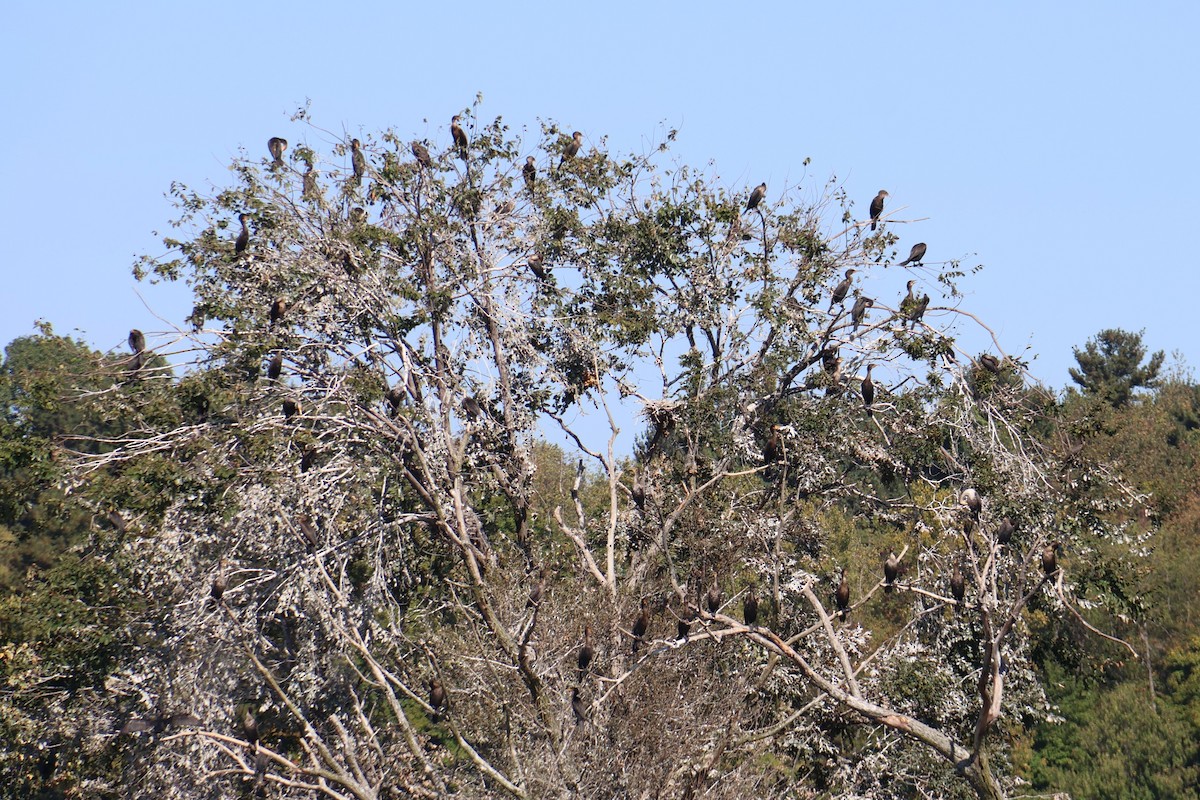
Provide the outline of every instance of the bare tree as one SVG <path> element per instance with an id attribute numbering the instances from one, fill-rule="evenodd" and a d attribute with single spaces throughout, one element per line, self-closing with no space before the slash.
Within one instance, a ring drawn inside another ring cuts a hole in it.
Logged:
<path id="1" fill-rule="evenodd" d="M 203 419 L 178 402 L 179 383 L 161 371 L 92 398 L 137 421 L 127 434 L 77 462 L 77 481 L 100 473 L 159 483 L 155 502 L 127 500 L 124 513 L 145 532 L 111 557 L 133 565 L 149 599 L 134 655 L 109 682 L 116 706 L 143 719 L 159 708 L 186 709 L 198 726 L 161 732 L 129 762 L 129 780 L 164 797 L 223 797 L 238 787 L 279 797 L 382 798 L 415 796 L 792 797 L 826 793 L 1004 796 L 1004 714 L 1045 714 L 1022 612 L 1032 600 L 1068 617 L 1076 606 L 1069 559 L 1111 532 L 1077 509 L 1055 453 L 1027 433 L 1040 416 L 1010 358 L 1002 382 L 955 349 L 954 326 L 975 321 L 956 307 L 957 263 L 927 274 L 946 294 L 917 323 L 881 298 L 859 319 L 828 299 L 843 273 L 887 282 L 891 238 L 866 238 L 833 193 L 811 208 L 780 198 L 762 213 L 761 237 L 741 217 L 743 192 L 653 155 L 611 158 L 602 139 L 563 160 L 570 137 L 548 124 L 534 147 L 462 112 L 469 153 L 444 132 L 426 164 L 410 155 L 409 135 L 358 136 L 356 146 L 311 127 L 292 157 L 306 173 L 238 160 L 235 185 L 211 197 L 176 188 L 181 215 L 169 258 L 142 262 L 139 273 L 189 281 L 196 293 L 192 329 L 146 335 L 157 353 L 188 362 L 187 391 L 205 394 Z M 848 609 L 831 611 L 842 568 L 830 544 L 854 523 L 896 552 L 896 576 L 884 595 L 884 558 L 858 551 Z M 1067 546 L 1057 572 L 1044 574 L 1039 555 L 1051 540 Z M 953 614 L 948 579 L 956 566 L 966 578 L 965 606 Z M 865 410 L 856 388 L 869 362 L 874 366 L 874 402 Z M 618 436 L 635 422 L 646 425 L 632 458 Z M 741 619 L 745 591 L 759 589 L 757 624 Z M 964 487 L 978 492 L 978 514 L 959 503 Z M 1017 523 L 1006 546 L 995 535 L 1004 517 Z M 529 191 L 523 167 L 533 155 L 538 191 Z M 238 214 L 246 214 L 247 242 L 235 247 Z"/>

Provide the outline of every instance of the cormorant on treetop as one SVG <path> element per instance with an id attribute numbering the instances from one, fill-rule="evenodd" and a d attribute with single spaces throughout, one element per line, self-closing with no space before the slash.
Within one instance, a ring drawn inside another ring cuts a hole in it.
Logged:
<path id="1" fill-rule="evenodd" d="M 885 198 L 888 196 L 888 192 L 881 189 L 871 202 L 870 207 L 871 229 L 872 231 L 876 230 L 878 220 L 881 215 L 884 205 Z"/>

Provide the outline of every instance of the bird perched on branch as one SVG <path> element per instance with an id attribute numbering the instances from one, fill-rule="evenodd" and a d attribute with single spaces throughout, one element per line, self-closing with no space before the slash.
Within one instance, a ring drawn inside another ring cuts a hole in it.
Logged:
<path id="1" fill-rule="evenodd" d="M 1050 577 L 1058 571 L 1057 558 L 1058 551 L 1061 549 L 1061 544 L 1057 541 L 1047 545 L 1043 550 L 1041 557 L 1041 566 L 1046 577 Z"/>
<path id="2" fill-rule="evenodd" d="M 282 157 L 284 152 L 288 146 L 288 141 L 279 137 L 271 137 L 268 142 L 268 150 L 273 159 L 272 167 L 282 167 L 284 164 Z"/>
<path id="3" fill-rule="evenodd" d="M 129 332 L 128 339 L 128 344 L 132 352 L 136 355 L 140 355 L 145 351 L 146 343 L 144 335 L 139 329 L 133 329 Z"/>
<path id="4" fill-rule="evenodd" d="M 241 256 L 247 249 L 250 235 L 247 223 L 248 216 L 244 213 L 239 213 L 239 221 L 241 225 L 241 230 L 235 241 L 235 256 Z"/>
<path id="5" fill-rule="evenodd" d="M 874 299 L 863 296 L 859 296 L 856 300 L 851 311 L 851 319 L 853 324 L 852 333 L 856 333 L 859 328 L 864 321 L 867 310 L 874 306 Z"/>
<path id="6" fill-rule="evenodd" d="M 425 168 L 431 168 L 433 164 L 432 158 L 428 150 L 424 144 L 415 140 L 411 144 L 411 152 L 416 159 L 419 165 Z"/>
<path id="7" fill-rule="evenodd" d="M 835 601 L 839 612 L 844 616 L 846 615 L 850 604 L 850 586 L 846 574 L 846 569 L 843 567 L 840 574 L 840 581 L 835 593 Z"/>
<path id="8" fill-rule="evenodd" d="M 743 602 L 743 614 L 746 625 L 752 627 L 756 625 L 759 611 L 759 602 L 757 594 L 757 589 L 755 585 L 751 585 L 747 592 Z"/>
<path id="9" fill-rule="evenodd" d="M 960 567 L 956 564 L 953 569 L 950 579 L 950 586 L 951 594 L 956 603 L 955 610 L 957 613 L 958 608 L 963 602 L 965 595 L 965 582 L 963 574 Z"/>
<path id="10" fill-rule="evenodd" d="M 980 516 L 982 508 L 982 500 L 978 491 L 973 488 L 968 487 L 961 492 L 959 498 L 959 503 L 969 510 L 973 518 L 977 521 Z"/>
<path id="11" fill-rule="evenodd" d="M 746 207 L 746 211 L 756 209 L 764 198 L 767 190 L 767 184 L 764 182 L 758 185 L 750 194 Z"/>
<path id="12" fill-rule="evenodd" d="M 211 596 L 215 602 L 220 603 L 228 587 L 228 578 L 225 569 L 226 563 L 225 559 L 221 559 L 218 566 L 218 572 L 211 584 Z"/>
<path id="13" fill-rule="evenodd" d="M 872 406 L 875 395 L 875 387 L 871 375 L 873 364 L 868 363 L 866 375 L 862 381 L 861 385 L 861 389 L 864 407 L 870 417 L 873 413 Z"/>
<path id="14" fill-rule="evenodd" d="M 581 697 L 579 687 L 573 687 L 571 701 L 571 706 L 577 725 L 586 721 L 586 705 Z"/>
<path id="15" fill-rule="evenodd" d="M 878 220 L 882 213 L 885 200 L 888 196 L 888 192 L 881 189 L 871 202 L 870 207 L 871 228 L 872 232 L 876 230 Z"/>
<path id="16" fill-rule="evenodd" d="M 722 600 L 722 593 L 720 588 L 715 579 L 706 593 L 706 604 L 710 614 L 716 614 L 720 608 Z"/>
<path id="17" fill-rule="evenodd" d="M 888 557 L 884 564 L 885 587 L 885 592 L 892 592 L 894 583 L 899 574 L 899 561 L 893 550 Z"/>
<path id="18" fill-rule="evenodd" d="M 578 671 L 580 678 L 587 672 L 594 657 L 594 649 L 591 641 L 592 629 L 590 624 L 586 624 L 584 632 L 584 640 L 578 651 L 577 658 Z"/>
<path id="19" fill-rule="evenodd" d="M 282 319 L 286 312 L 287 308 L 287 301 L 283 298 L 278 298 L 272 302 L 269 312 L 269 326 L 273 326 Z"/>
<path id="20" fill-rule="evenodd" d="M 535 195 L 535 191 L 537 176 L 537 171 L 534 156 L 528 156 L 525 164 L 522 169 L 523 178 L 531 197 Z"/>
<path id="21" fill-rule="evenodd" d="M 564 162 L 572 159 L 579 153 L 582 146 L 583 134 L 579 131 L 573 132 L 571 141 L 565 146 L 559 165 L 560 169 Z"/>
<path id="22" fill-rule="evenodd" d="M 858 270 L 850 268 L 846 270 L 844 279 L 835 287 L 831 296 L 830 311 L 834 305 L 842 303 L 845 299 L 852 285 L 852 276 Z"/>
<path id="23" fill-rule="evenodd" d="M 919 264 L 921 263 L 926 253 L 926 243 L 918 243 L 913 246 L 907 259 L 901 262 L 900 266 L 905 266 L 910 263 Z"/>
<path id="24" fill-rule="evenodd" d="M 362 179 L 366 172 L 366 158 L 361 148 L 361 142 L 356 138 L 351 139 L 352 161 L 352 171 L 354 180 L 356 185 L 361 186 Z"/>
<path id="25" fill-rule="evenodd" d="M 1007 545 L 1011 540 L 1012 536 L 1015 531 L 1015 527 L 1010 518 L 1004 517 L 997 529 L 997 542 L 1002 545 Z"/>
<path id="26" fill-rule="evenodd" d="M 632 632 L 634 639 L 632 647 L 633 654 L 636 655 L 638 649 L 644 639 L 649 627 L 650 621 L 650 613 L 648 599 L 643 597 L 640 604 L 640 612 L 633 622 L 632 628 Z"/>
<path id="27" fill-rule="evenodd" d="M 448 700 L 447 693 L 439 679 L 435 678 L 431 678 L 428 683 L 429 685 L 429 696 L 428 701 L 430 706 L 433 710 L 435 720 L 440 712 L 444 711 L 447 707 Z"/>
<path id="28" fill-rule="evenodd" d="M 1001 363 L 999 359 L 992 355 L 985 353 L 980 356 L 979 361 L 983 367 L 994 374 L 999 374 Z"/>
<path id="29" fill-rule="evenodd" d="M 466 133 L 459 124 L 460 116 L 455 114 L 451 121 L 451 132 L 454 145 L 460 158 L 465 161 L 468 159 L 469 140 Z"/>
<path id="30" fill-rule="evenodd" d="M 282 354 L 277 352 L 272 357 L 268 365 L 268 378 L 272 380 L 276 380 L 280 377 L 282 370 L 283 357 Z"/>

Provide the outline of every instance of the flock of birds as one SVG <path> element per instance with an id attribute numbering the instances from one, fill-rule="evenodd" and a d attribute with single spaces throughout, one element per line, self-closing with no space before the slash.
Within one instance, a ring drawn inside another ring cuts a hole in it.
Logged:
<path id="1" fill-rule="evenodd" d="M 587 624 L 575 659 L 579 678 L 572 690 L 571 707 L 577 723 L 585 721 L 587 709 L 579 687 L 595 661 L 596 651 L 592 641 L 592 626 Z M 707 609 L 710 619 L 721 610 L 723 595 L 715 580 L 701 598 L 677 618 L 677 640 L 686 640 L 692 625 L 701 619 L 700 606 Z M 132 720 L 122 729 L 122 733 L 158 732 L 169 726 L 199 726 L 199 721 L 188 713 Z M 918 298 L 914 292 L 915 280 L 910 280 L 899 308 L 906 327 L 920 322 L 929 304 L 928 293 Z M 644 597 L 629 630 L 634 657 L 649 633 L 652 612 L 648 599 Z M 429 679 L 428 704 L 435 720 L 448 708 L 448 693 L 437 677 Z M 968 536 L 980 515 L 983 504 L 976 489 L 965 489 L 959 502 L 970 512 L 963 529 Z M 143 332 L 131 329 L 127 342 L 133 355 L 129 366 L 135 372 L 145 364 L 148 353 Z M 839 615 L 845 617 L 851 610 L 851 589 L 844 566 L 833 597 Z M 352 178 L 359 186 L 369 167 L 358 138 L 350 141 Z M 756 627 L 759 616 L 759 599 L 753 583 L 744 594 L 742 612 L 746 626 Z M 891 593 L 904 569 L 893 551 L 883 563 L 883 590 Z M 454 152 L 465 161 L 469 156 L 469 140 L 456 114 L 450 121 Z M 852 288 L 855 268 L 849 268 L 831 293 L 829 311 L 844 303 Z M 961 565 L 955 564 L 948 583 L 956 610 L 965 601 L 966 585 Z M 1060 543 L 1047 544 L 1041 555 L 1041 566 L 1047 580 L 1056 573 Z M 238 215 L 240 230 L 233 244 L 236 258 L 247 252 L 251 236 L 246 213 Z M 875 300 L 858 294 L 850 313 L 855 334 Z M 876 392 L 872 377 L 873 364 L 868 363 L 861 385 L 862 400 L 870 415 Z M 869 204 L 870 230 L 876 231 L 889 192 L 881 189 Z M 288 141 L 272 136 L 267 143 L 272 168 L 281 168 Z M 211 586 L 211 597 L 220 604 L 229 584 L 223 562 Z M 751 191 L 744 209 L 762 214 L 761 205 L 768 191 L 765 181 Z M 411 142 L 411 153 L 421 167 L 432 168 L 434 161 L 427 147 L 420 141 Z M 580 152 L 584 135 L 576 130 L 563 149 L 559 166 Z M 521 172 L 527 189 L 533 193 L 538 177 L 534 156 L 528 156 Z M 267 317 L 272 328 L 284 318 L 289 304 L 281 297 L 271 304 Z M 928 249 L 925 242 L 916 243 L 900 266 L 921 265 Z M 995 531 L 998 545 L 1007 545 L 1016 529 L 1006 516 Z M 257 748 L 257 730 L 253 716 L 248 713 L 240 721 L 248 737 Z M 311 162 L 304 176 L 304 194 L 312 197 L 316 190 L 316 179 Z M 276 353 L 268 364 L 268 376 L 276 380 L 282 372 L 282 354 Z M 530 607 L 541 605 L 545 574 L 530 593 Z M 296 400 L 283 400 L 283 416 L 289 420 L 301 412 Z M 998 372 L 1000 361 L 987 353 L 979 359 L 988 370 Z M 827 370 L 836 371 L 836 353 L 821 353 Z M 316 532 L 305 518 L 300 522 L 310 543 L 315 542 Z M 772 452 L 778 453 L 778 444 L 769 439 L 764 448 L 764 456 L 770 461 Z M 546 277 L 541 263 L 530 259 L 529 267 L 540 277 Z M 352 210 L 365 218 L 365 210 Z"/>

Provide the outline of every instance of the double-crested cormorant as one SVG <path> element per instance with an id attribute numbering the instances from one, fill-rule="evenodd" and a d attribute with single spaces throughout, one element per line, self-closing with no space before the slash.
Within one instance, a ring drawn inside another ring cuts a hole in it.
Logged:
<path id="1" fill-rule="evenodd" d="M 447 693 L 439 679 L 435 678 L 429 679 L 429 705 L 433 709 L 435 716 L 446 709 L 448 700 Z"/>
<path id="2" fill-rule="evenodd" d="M 241 225 L 241 230 L 235 241 L 235 255 L 239 256 L 247 250 L 250 235 L 247 223 L 248 216 L 244 213 L 239 213 L 239 221 Z"/>
<path id="3" fill-rule="evenodd" d="M 868 415 L 872 415 L 872 406 L 875 395 L 875 387 L 871 375 L 873 364 L 868 363 L 866 375 L 862 381 L 861 385 L 861 389 L 864 406 L 867 411 Z"/>
<path id="4" fill-rule="evenodd" d="M 282 319 L 286 312 L 287 308 L 287 301 L 283 298 L 278 298 L 273 301 L 269 311 L 269 325 L 274 326 L 278 321 Z"/>
<path id="5" fill-rule="evenodd" d="M 950 586 L 951 594 L 956 602 L 956 610 L 963 602 L 965 595 L 965 581 L 962 571 L 957 564 L 953 568 L 950 580 Z"/>
<path id="6" fill-rule="evenodd" d="M 421 142 L 414 140 L 411 144 L 411 152 L 421 167 L 427 168 L 431 168 L 433 163 L 432 158 L 426 146 Z"/>
<path id="7" fill-rule="evenodd" d="M 353 177 L 356 185 L 361 186 L 362 179 L 366 172 L 366 157 L 362 151 L 360 141 L 356 138 L 352 138 L 351 143 L 352 157 L 352 167 Z"/>
<path id="8" fill-rule="evenodd" d="M 632 649 L 635 655 L 648 630 L 650 622 L 650 612 L 647 598 L 642 597 L 640 607 L 640 612 L 633 622 L 632 633 L 634 638 Z"/>
<path id="9" fill-rule="evenodd" d="M 285 399 L 282 404 L 282 408 L 285 418 L 289 420 L 299 414 L 301 410 L 299 403 L 290 399 Z"/>
<path id="10" fill-rule="evenodd" d="M 928 294 L 924 294 L 920 300 L 914 306 L 910 315 L 910 319 L 914 326 L 922 320 L 923 316 L 927 309 L 930 302 L 930 298 Z"/>
<path id="11" fill-rule="evenodd" d="M 121 728 L 120 733 L 125 734 L 147 732 L 155 734 L 163 732 L 169 727 L 181 728 L 188 727 L 198 727 L 202 721 L 188 712 L 169 715 L 162 714 L 149 718 L 132 718 Z"/>
<path id="12" fill-rule="evenodd" d="M 537 581 L 530 590 L 526 605 L 526 608 L 535 608 L 539 606 L 544 595 L 546 578 L 545 577 L 545 571 L 543 567 L 539 567 L 536 571 Z"/>
<path id="13" fill-rule="evenodd" d="M 282 167 L 284 164 L 282 157 L 284 152 L 288 146 L 287 140 L 278 137 L 271 137 L 268 142 L 268 149 L 273 159 L 273 167 Z"/>
<path id="14" fill-rule="evenodd" d="M 872 231 L 876 230 L 878 220 L 881 215 L 884 206 L 885 198 L 888 197 L 888 192 L 881 189 L 871 202 L 870 207 L 871 229 Z"/>
<path id="15" fill-rule="evenodd" d="M 980 356 L 979 359 L 980 363 L 989 371 L 995 374 L 999 374 L 1001 361 L 993 355 L 985 353 Z"/>
<path id="16" fill-rule="evenodd" d="M 720 588 L 715 579 L 707 591 L 706 598 L 706 604 L 710 614 L 715 614 L 720 610 L 722 599 L 722 593 Z"/>
<path id="17" fill-rule="evenodd" d="M 893 591 L 893 585 L 899 573 L 899 561 L 893 550 L 888 557 L 884 564 L 885 587 L 885 592 L 889 592 Z"/>
<path id="18" fill-rule="evenodd" d="M 834 288 L 831 298 L 830 309 L 831 311 L 834 305 L 842 303 L 845 299 L 852 285 L 852 275 L 858 270 L 850 268 L 846 270 L 844 279 Z"/>
<path id="19" fill-rule="evenodd" d="M 997 529 L 997 540 L 999 544 L 1006 545 L 1010 542 L 1015 529 L 1015 527 L 1010 518 L 1004 517 Z"/>
<path id="20" fill-rule="evenodd" d="M 1058 571 L 1057 558 L 1057 553 L 1061 546 L 1059 542 L 1054 542 L 1049 544 L 1043 549 L 1041 559 L 1042 568 L 1044 573 L 1047 577 L 1051 576 Z"/>
<path id="21" fill-rule="evenodd" d="M 767 184 L 764 182 L 758 185 L 751 193 L 748 199 L 746 211 L 756 209 L 765 196 L 767 189 Z"/>
<path id="22" fill-rule="evenodd" d="M 579 687 L 573 687 L 571 699 L 571 706 L 577 725 L 586 721 L 586 706 L 580 694 Z"/>
<path id="23" fill-rule="evenodd" d="M 454 115 L 451 121 L 451 132 L 454 145 L 460 157 L 465 161 L 468 157 L 468 153 L 469 141 L 466 133 L 459 124 L 460 116 Z"/>
<path id="24" fill-rule="evenodd" d="M 906 319 L 910 317 L 917 304 L 917 300 L 913 291 L 916 280 L 909 280 L 906 285 L 907 287 L 907 295 L 902 299 L 899 307 L 900 313 Z"/>
<path id="25" fill-rule="evenodd" d="M 398 385 L 388 389 L 385 395 L 385 399 L 388 405 L 390 413 L 393 417 L 397 414 L 403 402 L 404 396 L 403 389 Z"/>
<path id="26" fill-rule="evenodd" d="M 636 508 L 640 511 L 644 511 L 645 508 L 646 494 L 645 486 L 635 472 L 631 488 L 631 498 Z"/>
<path id="27" fill-rule="evenodd" d="M 283 356 L 281 352 L 277 352 L 272 357 L 268 365 L 268 378 L 272 380 L 276 380 L 281 376 L 283 361 Z"/>
<path id="28" fill-rule="evenodd" d="M 846 574 L 846 568 L 841 568 L 840 581 L 835 593 L 835 601 L 839 612 L 844 616 L 850 604 L 850 586 Z"/>
<path id="29" fill-rule="evenodd" d="M 757 622 L 759 609 L 759 604 L 756 586 L 751 585 L 745 596 L 743 604 L 743 614 L 746 625 L 751 626 L 755 626 Z"/>
<path id="30" fill-rule="evenodd" d="M 259 730 L 257 720 L 250 706 L 242 708 L 238 721 L 243 735 L 250 746 L 255 747 L 259 740 Z"/>
<path id="31" fill-rule="evenodd" d="M 535 164 L 535 160 L 533 156 L 528 156 L 525 164 L 522 169 L 525 184 L 532 198 L 535 193 L 536 182 L 537 178 L 537 170 Z"/>
<path id="32" fill-rule="evenodd" d="M 579 152 L 582 146 L 583 134 L 579 131 L 573 132 L 571 141 L 567 143 L 563 151 L 559 166 L 561 167 L 565 161 L 573 159 Z"/>
<path id="33" fill-rule="evenodd" d="M 692 622 L 696 619 L 697 613 L 695 608 L 689 606 L 677 620 L 677 640 L 686 640 L 689 633 Z"/>
<path id="34" fill-rule="evenodd" d="M 979 519 L 982 508 L 982 500 L 980 494 L 974 488 L 968 487 L 961 492 L 959 498 L 959 503 L 970 511 L 971 515 L 975 520 Z"/>
<path id="35" fill-rule="evenodd" d="M 544 281 L 548 279 L 548 274 L 544 267 L 544 261 L 543 256 L 536 252 L 529 255 L 527 259 L 527 264 L 529 268 L 539 280 Z"/>
<path id="36" fill-rule="evenodd" d="M 851 315 L 851 319 L 853 324 L 852 333 L 856 333 L 859 328 L 864 321 L 867 310 L 874 305 L 874 299 L 859 295 L 852 308 Z"/>
<path id="37" fill-rule="evenodd" d="M 587 624 L 584 631 L 584 639 L 583 643 L 580 647 L 577 656 L 577 665 L 579 674 L 581 678 L 587 672 L 594 657 L 594 649 L 591 642 L 591 636 L 592 632 L 591 625 Z"/>
<path id="38" fill-rule="evenodd" d="M 832 373 L 836 369 L 839 358 L 839 348 L 833 345 L 828 345 L 821 350 L 822 367 L 825 372 Z"/>
<path id="39" fill-rule="evenodd" d="M 962 528 L 963 532 L 966 536 L 970 536 L 974 528 L 975 524 L 974 519 L 970 517 L 965 517 L 962 522 Z"/>
<path id="40" fill-rule="evenodd" d="M 768 436 L 763 448 L 763 459 L 766 464 L 771 464 L 776 462 L 780 459 L 782 448 L 782 438 L 778 425 L 772 425 Z"/>
<path id="41" fill-rule="evenodd" d="M 914 245 L 911 249 L 909 256 L 905 261 L 901 262 L 900 266 L 905 266 L 910 263 L 919 264 L 921 263 L 926 253 L 926 244 L 922 242 Z"/>
<path id="42" fill-rule="evenodd" d="M 128 339 L 128 344 L 131 350 L 135 354 L 140 354 L 144 352 L 146 344 L 144 334 L 138 329 L 133 329 L 129 332 Z"/>
<path id="43" fill-rule="evenodd" d="M 357 226 L 364 224 L 367 220 L 368 216 L 367 212 L 362 206 L 356 206 L 351 209 L 349 213 L 349 220 L 352 225 Z"/>

